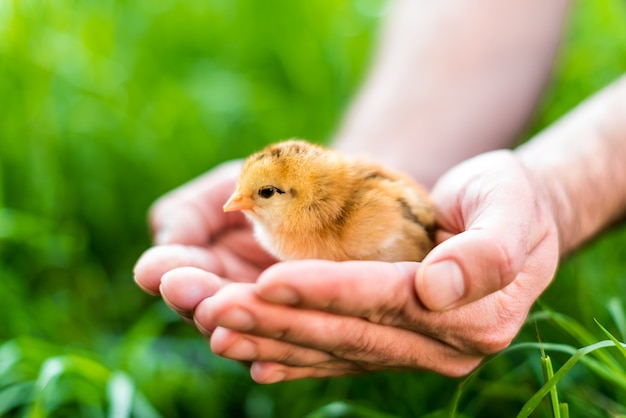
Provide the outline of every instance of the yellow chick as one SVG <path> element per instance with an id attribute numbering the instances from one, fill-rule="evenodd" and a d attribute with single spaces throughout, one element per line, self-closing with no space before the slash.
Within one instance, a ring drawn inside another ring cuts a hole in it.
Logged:
<path id="1" fill-rule="evenodd" d="M 300 140 L 290 140 L 272 145 L 248 157 L 244 164 L 234 193 L 223 207 L 225 212 L 241 210 L 252 221 L 256 237 L 260 244 L 278 259 L 285 260 L 310 258 L 336 260 L 421 261 L 433 245 L 434 209 L 426 191 L 406 175 L 386 169 L 376 164 L 345 156 L 338 152 Z"/>

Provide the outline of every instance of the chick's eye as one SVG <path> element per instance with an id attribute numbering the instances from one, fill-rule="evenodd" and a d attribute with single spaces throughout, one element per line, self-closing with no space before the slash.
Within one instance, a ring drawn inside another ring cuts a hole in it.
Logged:
<path id="1" fill-rule="evenodd" d="M 280 194 L 284 193 L 283 191 L 275 187 L 271 186 L 266 186 L 261 188 L 260 188 L 258 192 L 259 196 L 266 199 L 271 198 L 275 193 L 279 193 Z"/>
<path id="2" fill-rule="evenodd" d="M 272 188 L 261 188 L 258 193 L 261 197 L 266 198 L 266 199 L 271 197 L 275 194 L 275 190 Z"/>

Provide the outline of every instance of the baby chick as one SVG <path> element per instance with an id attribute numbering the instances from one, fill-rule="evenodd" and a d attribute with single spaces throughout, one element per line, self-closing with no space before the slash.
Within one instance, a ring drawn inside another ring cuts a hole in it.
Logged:
<path id="1" fill-rule="evenodd" d="M 250 156 L 245 162 L 235 191 L 224 206 L 226 212 L 240 210 L 252 221 L 256 237 L 260 244 L 280 260 L 311 258 L 337 260 L 421 261 L 433 245 L 434 210 L 425 190 L 407 176 L 384 168 L 376 164 L 345 156 L 338 152 L 300 140 L 290 140 L 272 145 Z"/>

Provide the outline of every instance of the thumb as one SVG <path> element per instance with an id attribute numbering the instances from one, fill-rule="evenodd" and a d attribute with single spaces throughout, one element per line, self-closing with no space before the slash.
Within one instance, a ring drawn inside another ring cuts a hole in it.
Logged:
<path id="1" fill-rule="evenodd" d="M 492 231 L 484 230 L 469 230 L 450 238 L 434 248 L 421 264 L 416 273 L 415 287 L 420 300 L 429 309 L 439 311 L 445 310 L 469 303 L 503 288 L 515 278 L 527 256 L 525 249 L 513 240 L 503 240 L 500 232 L 496 237 Z"/>

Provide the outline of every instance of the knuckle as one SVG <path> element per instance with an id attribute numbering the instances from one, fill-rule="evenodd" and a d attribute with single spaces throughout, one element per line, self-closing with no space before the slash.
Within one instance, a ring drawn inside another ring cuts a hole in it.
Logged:
<path id="1" fill-rule="evenodd" d="M 444 365 L 442 370 L 437 371 L 442 375 L 453 378 L 460 378 L 468 375 L 472 372 L 482 363 L 483 357 L 476 357 L 467 359 L 457 362 L 450 362 Z"/>
<path id="2" fill-rule="evenodd" d="M 518 267 L 518 257 L 516 257 L 510 252 L 513 251 L 501 242 L 496 244 L 498 250 L 493 252 L 497 255 L 497 264 L 498 268 L 497 271 L 499 275 L 499 284 L 498 289 L 501 289 L 513 281 L 517 273 Z"/>
<path id="3" fill-rule="evenodd" d="M 397 306 L 386 306 L 374 310 L 367 314 L 367 318 L 372 322 L 384 325 L 401 326 L 407 324 L 408 318 L 405 311 L 403 307 Z"/>
<path id="4" fill-rule="evenodd" d="M 255 331 L 260 335 L 278 341 L 297 344 L 300 342 L 309 340 L 308 335 L 311 330 L 307 327 L 303 327 L 301 323 L 297 321 L 286 320 L 286 321 L 279 320 L 275 321 L 260 321 Z"/>
<path id="5" fill-rule="evenodd" d="M 296 366 L 300 365 L 301 359 L 298 352 L 297 348 L 293 347 L 286 347 L 279 351 L 275 354 L 275 358 L 272 360 L 285 365 Z"/>
<path id="6" fill-rule="evenodd" d="M 407 289 L 405 280 L 395 280 L 389 283 L 385 292 L 385 297 L 367 311 L 362 315 L 371 322 L 383 325 L 387 325 L 399 327 L 406 327 L 414 323 L 416 319 L 410 314 L 410 306 L 408 296 L 413 294 L 413 281 L 409 283 L 411 287 Z"/>
<path id="7" fill-rule="evenodd" d="M 294 331 L 290 324 L 285 324 L 287 325 L 283 325 L 277 326 L 271 330 L 267 333 L 270 338 L 280 341 L 294 341 L 298 339 L 299 334 Z"/>
<path id="8" fill-rule="evenodd" d="M 343 337 L 335 346 L 331 348 L 330 353 L 338 357 L 346 359 L 355 360 L 367 358 L 370 358 L 373 354 L 378 353 L 376 341 L 362 324 L 346 328 L 343 333 L 337 335 L 343 335 Z"/>
<path id="9" fill-rule="evenodd" d="M 524 317 L 516 315 L 508 309 L 505 308 L 497 311 L 490 320 L 478 327 L 472 327 L 461 332 L 453 339 L 457 342 L 452 345 L 462 352 L 472 355 L 476 355 L 483 356 L 497 353 L 507 348 L 516 336 L 523 321 Z"/>
<path id="10" fill-rule="evenodd" d="M 343 334 L 344 336 L 340 342 L 327 351 L 332 355 L 350 363 L 353 371 L 358 372 L 403 367 L 410 367 L 410 365 L 417 364 L 414 357 L 421 357 L 417 352 L 414 346 L 409 349 L 404 345 L 392 338 L 386 338 L 368 325 L 361 323 L 360 325 L 349 327 L 350 331 Z"/>

